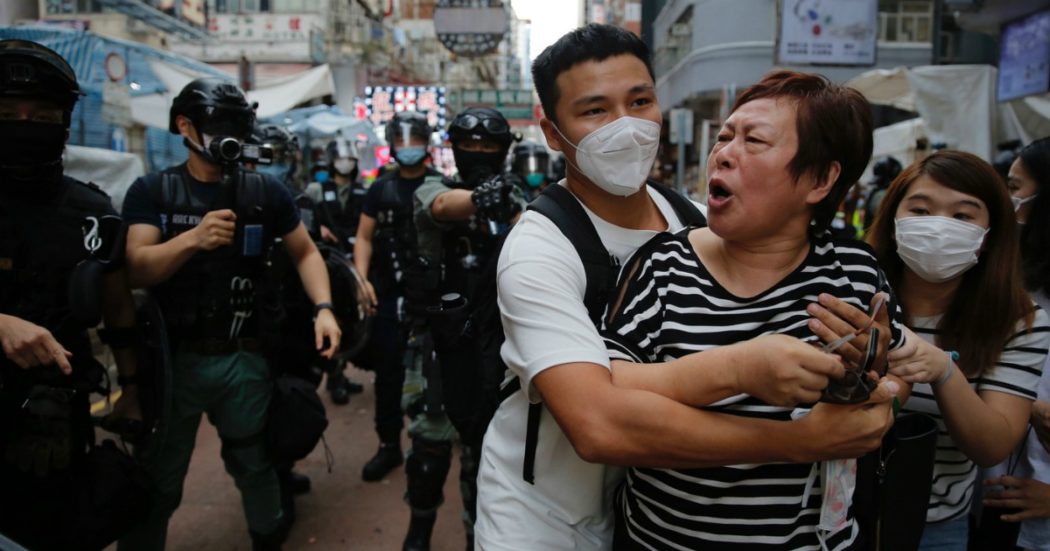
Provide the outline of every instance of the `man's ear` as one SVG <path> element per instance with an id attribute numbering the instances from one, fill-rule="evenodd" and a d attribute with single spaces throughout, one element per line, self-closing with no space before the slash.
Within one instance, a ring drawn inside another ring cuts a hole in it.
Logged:
<path id="1" fill-rule="evenodd" d="M 807 195 L 806 200 L 808 204 L 815 205 L 821 202 L 832 190 L 841 173 L 841 166 L 839 162 L 833 161 L 824 175 L 815 179 L 813 186 Z"/>
<path id="2" fill-rule="evenodd" d="M 547 118 L 545 117 L 540 120 L 540 127 L 544 134 L 547 144 L 552 150 L 561 152 L 563 149 L 561 137 L 554 128 L 554 124 Z"/>
<path id="3" fill-rule="evenodd" d="M 196 142 L 200 141 L 197 135 L 196 130 L 191 120 L 187 117 L 183 115 L 176 115 L 176 127 L 182 136 Z"/>

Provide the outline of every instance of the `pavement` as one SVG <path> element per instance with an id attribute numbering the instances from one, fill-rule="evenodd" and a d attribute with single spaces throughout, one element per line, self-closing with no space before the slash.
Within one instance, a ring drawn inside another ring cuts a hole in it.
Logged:
<path id="1" fill-rule="evenodd" d="M 325 435 L 332 460 L 331 470 L 327 466 L 324 446 L 320 445 L 307 458 L 296 465 L 296 470 L 312 478 L 312 492 L 297 497 L 297 520 L 284 547 L 288 551 L 304 550 L 313 551 L 395 551 L 400 549 L 409 519 L 409 509 L 404 502 L 405 478 L 403 466 L 396 469 L 380 482 L 366 483 L 361 480 L 361 468 L 377 449 L 378 441 L 373 429 L 373 374 L 350 367 L 346 372 L 350 379 L 365 385 L 364 393 L 351 396 L 350 405 L 340 406 L 332 404 L 322 384 L 320 392 L 326 407 L 330 423 Z M 169 523 L 167 550 L 171 551 L 208 550 L 250 550 L 251 546 L 238 492 L 231 477 L 225 471 L 220 456 L 220 443 L 216 431 L 205 419 L 198 432 L 196 447 L 185 484 L 182 502 Z M 463 507 L 458 487 L 458 460 L 454 459 L 445 486 L 445 503 L 440 509 L 432 540 L 432 551 L 461 551 L 466 548 L 462 518 Z M 402 449 L 408 450 L 409 440 L 403 436 Z"/>

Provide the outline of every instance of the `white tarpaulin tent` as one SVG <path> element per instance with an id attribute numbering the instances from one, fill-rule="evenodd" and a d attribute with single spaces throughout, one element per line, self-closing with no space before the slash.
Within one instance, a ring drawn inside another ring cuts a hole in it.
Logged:
<path id="1" fill-rule="evenodd" d="M 97 148 L 67 145 L 63 157 L 63 173 L 81 181 L 95 183 L 109 195 L 116 210 L 121 210 L 126 192 L 135 179 L 146 174 L 144 165 L 139 155 Z"/>
<path id="2" fill-rule="evenodd" d="M 931 143 L 943 143 L 952 148 L 971 152 L 987 160 L 993 158 L 996 143 L 1018 138 L 1026 143 L 1043 136 L 1050 135 L 1050 95 L 1034 96 L 1002 103 L 995 100 L 996 67 L 981 65 L 941 65 L 869 71 L 849 81 L 847 85 L 859 90 L 873 103 L 888 105 L 919 113 L 925 123 L 925 132 Z"/>
<path id="3" fill-rule="evenodd" d="M 376 134 L 370 122 L 330 111 L 325 111 L 310 116 L 288 126 L 289 130 L 306 137 L 307 144 L 319 139 L 326 141 L 340 134 L 356 144 L 360 151 L 385 144 Z M 359 153 L 359 161 L 361 170 L 370 170 L 376 167 L 374 155 L 364 155 Z"/>
<path id="4" fill-rule="evenodd" d="M 916 118 L 879 128 L 874 131 L 874 145 L 872 157 L 873 162 L 883 157 L 890 156 L 894 157 L 904 166 L 908 166 L 915 160 L 917 148 L 916 144 L 919 139 L 928 137 L 925 121 L 921 118 Z"/>
<path id="5" fill-rule="evenodd" d="M 258 102 L 257 117 L 262 118 L 270 117 L 289 110 L 309 100 L 333 94 L 335 89 L 329 65 L 321 65 L 294 75 L 283 77 L 262 83 L 258 88 L 247 93 L 249 102 Z M 151 61 L 150 66 L 157 78 L 163 82 L 168 92 L 133 97 L 131 101 L 132 118 L 136 123 L 156 128 L 167 129 L 171 102 L 181 89 L 192 80 L 207 75 L 163 61 Z"/>

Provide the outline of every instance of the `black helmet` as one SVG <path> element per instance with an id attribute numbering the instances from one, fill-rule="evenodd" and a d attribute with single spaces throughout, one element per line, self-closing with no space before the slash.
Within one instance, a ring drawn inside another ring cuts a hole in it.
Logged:
<path id="1" fill-rule="evenodd" d="M 265 124 L 263 125 L 257 125 L 254 130 L 250 142 L 262 145 L 267 145 L 272 148 L 274 155 L 274 163 L 290 161 L 289 156 L 294 157 L 295 153 L 300 149 L 299 144 L 298 136 L 288 130 L 284 127 L 276 124 Z"/>
<path id="2" fill-rule="evenodd" d="M 880 160 L 875 162 L 875 165 L 871 165 L 871 174 L 875 174 L 877 184 L 883 187 L 887 186 L 900 174 L 904 167 L 901 166 L 901 162 L 890 156 L 883 156 Z"/>
<path id="3" fill-rule="evenodd" d="M 497 110 L 485 107 L 468 107 L 452 120 L 449 127 L 449 140 L 453 145 L 464 140 L 491 140 L 500 145 L 505 156 L 513 139 L 509 124 L 504 116 Z"/>
<path id="4" fill-rule="evenodd" d="M 334 163 L 337 159 L 346 158 L 358 159 L 359 156 L 356 144 L 352 141 L 347 139 L 340 134 L 326 145 L 325 151 L 329 162 Z"/>
<path id="5" fill-rule="evenodd" d="M 181 115 L 190 119 L 199 132 L 245 139 L 250 136 L 255 124 L 255 105 L 250 105 L 240 88 L 217 77 L 198 78 L 186 85 L 174 100 L 170 110 L 169 123 L 169 132 L 177 134 L 176 116 Z"/>
<path id="6" fill-rule="evenodd" d="M 25 40 L 10 39 L 0 41 L 0 97 L 17 97 L 26 96 L 51 100 L 58 104 L 65 111 L 64 123 L 68 128 L 73 108 L 81 93 L 74 71 L 67 61 L 54 51 L 38 43 Z"/>
<path id="7" fill-rule="evenodd" d="M 516 145 L 513 149 L 511 165 L 511 170 L 525 181 L 530 187 L 537 188 L 550 179 L 550 155 L 546 148 L 534 142 L 527 141 Z"/>
<path id="8" fill-rule="evenodd" d="M 517 145 L 513 148 L 512 159 L 512 171 L 520 174 L 524 174 L 532 172 L 541 172 L 546 174 L 548 170 L 550 155 L 546 148 L 534 142 L 526 141 Z"/>
<path id="9" fill-rule="evenodd" d="M 393 152 L 395 146 L 396 138 L 406 135 L 419 137 L 428 142 L 431 134 L 432 130 L 425 114 L 421 112 L 411 111 L 402 111 L 395 114 L 391 120 L 387 123 L 385 130 L 385 138 Z"/>

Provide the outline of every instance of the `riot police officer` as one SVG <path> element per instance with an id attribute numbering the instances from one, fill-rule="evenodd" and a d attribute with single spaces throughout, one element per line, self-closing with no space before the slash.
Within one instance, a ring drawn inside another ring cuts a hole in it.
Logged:
<path id="1" fill-rule="evenodd" d="M 305 192 L 318 206 L 319 218 L 322 239 L 352 253 L 366 191 L 359 179 L 359 156 L 356 144 L 339 134 L 326 145 L 325 152 L 331 172 L 331 178 L 324 182 L 310 183 Z"/>
<path id="2" fill-rule="evenodd" d="M 380 442 L 379 451 L 363 466 L 362 477 L 365 481 L 378 481 L 403 462 L 400 444 L 400 433 L 403 426 L 400 398 L 404 376 L 403 359 L 409 314 L 403 310 L 405 288 L 402 282 L 403 272 L 416 257 L 415 230 L 412 215 L 412 196 L 427 176 L 441 174 L 426 165 L 431 128 L 424 114 L 406 111 L 397 113 L 386 125 L 385 135 L 397 164 L 396 169 L 376 179 L 367 191 L 354 244 L 354 264 L 359 273 L 367 279 L 366 293 L 377 313 L 373 321 L 372 337 L 362 361 L 375 371 L 375 426 Z"/>
<path id="3" fill-rule="evenodd" d="M 519 177 L 525 185 L 526 196 L 530 199 L 535 198 L 546 186 L 550 180 L 550 155 L 546 148 L 539 144 L 529 141 L 525 141 L 514 146 L 512 153 L 511 171 Z"/>
<path id="4" fill-rule="evenodd" d="M 168 519 L 178 505 L 202 413 L 206 413 L 222 439 L 222 459 L 241 492 L 253 545 L 257 549 L 278 549 L 287 532 L 278 485 L 263 436 L 272 389 L 268 367 L 262 355 L 262 321 L 257 313 L 258 282 L 264 268 L 264 252 L 280 236 L 316 309 L 313 330 L 317 350 L 325 357 L 332 357 L 340 340 L 340 329 L 332 313 L 329 283 L 323 259 L 303 226 L 285 185 L 270 177 L 241 169 L 240 165 L 248 151 L 241 146 L 253 129 L 256 114 L 240 89 L 216 77 L 190 81 L 176 97 L 170 110 L 169 131 L 182 135 L 189 150 L 189 161 L 136 180 L 125 197 L 124 211 L 129 227 L 127 253 L 132 282 L 149 289 L 159 302 L 173 343 L 172 414 L 162 447 L 149 451 L 148 469 L 156 492 L 149 520 L 121 542 L 122 549 L 163 549 Z"/>
<path id="5" fill-rule="evenodd" d="M 282 126 L 270 123 L 258 125 L 254 128 L 250 141 L 257 144 L 269 147 L 272 155 L 271 162 L 267 164 L 260 164 L 255 167 L 256 171 L 271 176 L 288 187 L 293 195 L 301 193 L 303 186 L 301 182 L 300 168 L 302 156 L 298 136 Z"/>
<path id="6" fill-rule="evenodd" d="M 356 145 L 340 134 L 326 145 L 325 154 L 327 165 L 331 170 L 331 177 L 323 182 L 312 182 L 306 188 L 304 194 L 313 205 L 313 217 L 318 228 L 316 238 L 334 247 L 348 256 L 352 253 L 359 218 L 365 194 L 365 190 L 358 180 L 358 157 Z M 343 362 L 333 363 L 326 367 L 327 378 L 325 385 L 334 404 L 341 405 L 349 403 L 350 396 L 363 391 L 363 386 L 348 379 L 343 371 Z"/>
<path id="7" fill-rule="evenodd" d="M 450 380 L 451 363 L 473 361 L 476 357 L 463 351 L 474 344 L 458 338 L 466 306 L 462 299 L 450 301 L 448 297 L 471 297 L 478 286 L 483 268 L 494 258 L 497 240 L 525 206 L 521 181 L 513 174 L 504 173 L 504 165 L 513 137 L 506 119 L 495 109 L 472 107 L 464 110 L 452 120 L 448 131 L 459 176 L 453 181 L 439 177 L 429 177 L 415 194 L 415 215 L 420 254 L 439 277 L 435 295 L 445 298 L 440 305 L 435 298 L 431 300 L 429 331 L 440 366 L 430 364 L 430 356 L 423 354 L 421 360 L 408 365 L 403 402 L 412 416 L 409 432 L 413 444 L 406 463 L 407 487 L 406 497 L 411 509 L 411 518 L 404 550 L 428 550 L 437 507 L 443 502 L 442 488 L 450 467 L 452 446 L 457 430 L 448 414 L 455 410 L 455 392 L 472 387 L 473 381 Z M 468 549 L 472 548 L 473 521 L 475 508 L 478 442 L 461 433 L 460 482 L 465 511 L 464 521 L 468 538 Z"/>
<path id="8" fill-rule="evenodd" d="M 77 511 L 74 506 L 86 498 L 95 511 L 119 511 L 120 504 L 92 502 L 85 492 L 101 454 L 96 452 L 88 395 L 98 390 L 105 369 L 94 360 L 87 330 L 104 318 L 124 392 L 111 419 L 124 421 L 127 427 L 141 426 L 134 348 L 142 341 L 134 327 L 135 311 L 123 264 L 122 224 L 104 191 L 64 175 L 62 154 L 69 131 L 71 116 L 80 91 L 73 69 L 57 53 L 35 42 L 3 39 L 0 43 L 0 341 L 3 345 L 0 372 L 0 532 L 33 549 L 67 549 L 102 548 L 116 539 L 134 517 L 98 519 L 88 534 L 81 530 L 83 518 L 93 511 Z"/>

